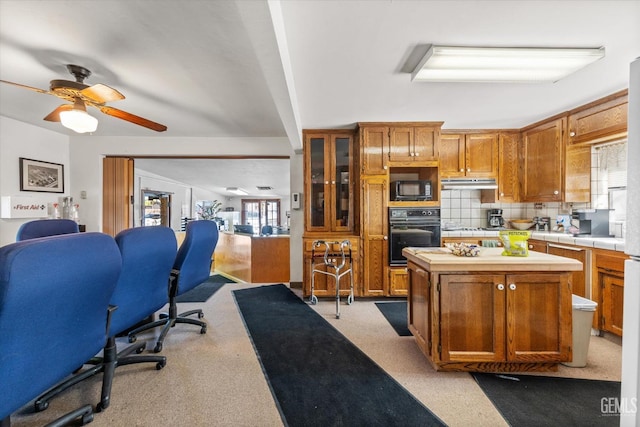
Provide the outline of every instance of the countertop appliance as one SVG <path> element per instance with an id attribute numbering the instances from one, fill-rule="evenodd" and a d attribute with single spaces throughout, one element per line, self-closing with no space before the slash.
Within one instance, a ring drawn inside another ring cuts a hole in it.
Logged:
<path id="1" fill-rule="evenodd" d="M 638 331 L 640 324 L 640 312 L 637 308 L 640 301 L 640 288 L 638 284 L 640 280 L 640 167 L 627 167 L 627 216 L 625 240 L 625 253 L 631 257 L 625 262 L 623 323 L 625 327 L 622 352 L 622 369 L 621 402 L 636 402 L 640 393 L 638 353 L 637 349 L 640 345 L 640 335 Z M 627 157 L 628 161 L 640 159 L 640 100 L 640 57 L 631 62 L 628 96 L 628 132 Z M 625 412 L 622 425 L 629 426 L 640 424 L 639 414 L 636 410 Z"/>
<path id="2" fill-rule="evenodd" d="M 391 185 L 391 199 L 397 201 L 427 201 L 432 200 L 432 185 L 430 180 L 399 180 L 397 181 L 393 181 Z"/>
<path id="3" fill-rule="evenodd" d="M 503 209 L 489 209 L 487 212 L 487 220 L 489 228 L 503 228 L 504 226 Z"/>
<path id="4" fill-rule="evenodd" d="M 389 208 L 389 234 L 390 238 L 389 249 L 389 264 L 393 266 L 403 265 L 407 265 L 407 260 L 402 254 L 402 249 L 406 247 L 440 247 L 441 228 L 440 208 L 423 208 L 419 207 L 403 208 L 394 208 Z"/>
<path id="5" fill-rule="evenodd" d="M 610 213 L 610 209 L 582 209 L 572 212 L 570 221 L 571 225 L 570 230 L 571 234 L 578 236 L 603 237 L 612 237 L 609 231 Z"/>

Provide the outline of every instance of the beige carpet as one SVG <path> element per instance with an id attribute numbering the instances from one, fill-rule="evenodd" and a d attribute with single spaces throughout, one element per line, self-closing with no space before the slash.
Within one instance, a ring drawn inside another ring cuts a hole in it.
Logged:
<path id="1" fill-rule="evenodd" d="M 96 414 L 93 426 L 283 426 L 278 411 L 230 291 L 253 285 L 241 284 L 227 284 L 205 303 L 179 303 L 180 312 L 195 307 L 202 307 L 209 325 L 207 334 L 201 335 L 197 326 L 178 325 L 168 334 L 162 354 L 167 356 L 167 367 L 157 372 L 153 364 L 125 366 L 116 370 L 110 407 L 103 413 Z M 341 306 L 341 319 L 335 319 L 335 303 L 329 299 L 314 306 L 317 311 L 450 426 L 496 426 L 507 425 L 468 373 L 438 373 L 431 368 L 411 337 L 398 336 L 371 299 L 357 299 L 354 304 Z M 559 372 L 545 375 L 613 380 L 620 381 L 621 363 L 620 341 L 613 338 L 592 337 L 587 368 L 560 367 Z M 95 404 L 99 399 L 101 375 L 73 388 L 52 401 L 48 410 L 37 414 L 17 415 L 11 418 L 13 426 L 40 426 L 65 412 L 85 403 Z"/>

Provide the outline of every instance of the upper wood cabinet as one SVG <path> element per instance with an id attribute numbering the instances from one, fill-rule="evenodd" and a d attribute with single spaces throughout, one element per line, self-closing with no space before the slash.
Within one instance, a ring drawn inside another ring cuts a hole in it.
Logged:
<path id="1" fill-rule="evenodd" d="M 416 126 L 406 126 L 390 127 L 389 150 L 389 162 L 416 162 L 437 160 L 438 156 L 438 143 L 440 128 L 440 122 L 434 125 Z"/>
<path id="2" fill-rule="evenodd" d="M 610 141 L 624 137 L 627 133 L 628 101 L 627 90 L 624 90 L 603 98 L 570 111 L 569 114 L 569 144 L 580 144 L 585 143 L 589 144 Z"/>
<path id="3" fill-rule="evenodd" d="M 353 165 L 354 161 L 353 134 L 347 131 L 304 131 L 304 138 L 305 147 L 304 152 L 305 159 L 304 168 L 305 190 L 305 231 L 326 231 L 348 232 L 353 230 L 354 224 L 354 188 Z"/>
<path id="4" fill-rule="evenodd" d="M 481 191 L 481 203 L 487 203 L 504 202 L 509 203 L 518 202 L 520 197 L 519 160 L 520 136 L 518 132 L 499 133 L 498 152 L 498 190 L 492 190 L 486 189 Z"/>
<path id="5" fill-rule="evenodd" d="M 554 202 L 563 200 L 564 144 L 564 132 L 567 120 L 565 115 L 535 125 L 524 130 L 522 134 L 522 159 L 523 163 L 522 182 L 522 193 L 521 202 Z"/>
<path id="6" fill-rule="evenodd" d="M 440 139 L 440 175 L 447 178 L 454 177 L 488 177 L 497 178 L 498 172 L 498 133 L 461 133 L 453 131 L 442 132 Z"/>
<path id="7" fill-rule="evenodd" d="M 358 123 L 359 134 L 361 169 L 361 173 L 365 175 L 375 175 L 386 174 L 390 166 L 408 166 L 413 167 L 430 164 L 438 160 L 440 129 L 442 122 L 397 122 L 395 123 Z"/>
<path id="8" fill-rule="evenodd" d="M 565 156 L 564 197 L 563 201 L 570 202 L 590 202 L 591 198 L 591 145 L 570 145 L 566 147 Z"/>
<path id="9" fill-rule="evenodd" d="M 388 170 L 389 131 L 388 126 L 363 126 L 361 125 L 358 132 L 360 147 L 361 173 L 365 175 L 379 175 L 386 174 Z"/>

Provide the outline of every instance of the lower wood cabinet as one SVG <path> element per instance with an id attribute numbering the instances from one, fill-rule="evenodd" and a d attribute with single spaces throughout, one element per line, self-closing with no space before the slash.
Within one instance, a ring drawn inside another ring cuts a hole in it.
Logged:
<path id="1" fill-rule="evenodd" d="M 352 269 L 355 296 L 360 296 L 362 292 L 360 281 L 359 264 L 359 238 L 352 236 L 319 236 L 311 238 L 307 237 L 303 238 L 303 246 L 304 250 L 303 259 L 304 264 L 303 273 L 303 294 L 306 298 L 311 295 L 312 273 L 313 269 L 324 271 L 330 273 L 329 275 L 320 273 L 314 273 L 314 295 L 318 297 L 335 297 L 336 293 L 335 269 L 326 267 L 323 262 L 322 256 L 326 247 L 322 245 L 314 249 L 313 242 L 317 240 L 334 241 L 339 241 L 349 240 L 351 244 L 351 261 L 347 259 L 345 265 L 340 271 L 341 273 L 350 268 Z M 350 288 L 350 279 L 349 274 L 345 274 L 339 281 L 339 286 L 341 291 L 341 295 L 347 295 Z M 333 244 L 330 248 L 331 253 L 339 253 L 340 248 L 340 244 Z M 341 257 L 333 256 L 332 259 L 339 264 L 341 261 Z M 312 255 L 317 255 L 314 265 Z"/>
<path id="2" fill-rule="evenodd" d="M 408 271 L 406 267 L 389 267 L 389 296 L 408 296 Z"/>
<path id="3" fill-rule="evenodd" d="M 590 277 L 588 269 L 589 268 L 590 250 L 583 247 L 551 243 L 547 243 L 547 253 L 577 260 L 583 263 L 583 270 L 572 272 L 572 293 L 582 297 L 588 298 L 587 292 L 590 287 L 590 283 L 587 282 Z"/>
<path id="4" fill-rule="evenodd" d="M 571 339 L 560 333 L 568 328 L 559 328 L 563 323 L 570 322 L 571 314 L 565 311 L 570 294 L 567 290 L 568 274 L 534 274 L 448 274 L 440 276 L 440 321 L 441 337 L 440 359 L 445 362 L 526 362 L 534 359 L 555 362 L 569 360 Z"/>
<path id="5" fill-rule="evenodd" d="M 623 326 L 624 284 L 624 261 L 630 258 L 622 252 L 594 249 L 593 252 L 593 265 L 594 285 L 592 288 L 592 299 L 598 303 L 598 305 L 594 319 L 594 328 L 620 336 L 622 336 Z"/>

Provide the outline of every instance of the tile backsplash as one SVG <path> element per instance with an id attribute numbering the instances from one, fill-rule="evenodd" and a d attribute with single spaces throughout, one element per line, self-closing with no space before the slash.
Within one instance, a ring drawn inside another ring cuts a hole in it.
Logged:
<path id="1" fill-rule="evenodd" d="M 536 210 L 536 204 L 532 203 L 480 203 L 480 190 L 441 190 L 441 217 L 444 222 L 454 222 L 466 227 L 487 227 L 487 210 L 499 208 L 503 210 L 503 216 L 506 221 L 513 219 L 531 219 L 536 216 L 543 217 L 550 217 L 553 223 L 558 214 L 568 214 L 572 209 L 582 209 L 589 208 L 590 203 L 565 203 L 555 202 L 542 204 L 542 208 Z"/>

